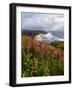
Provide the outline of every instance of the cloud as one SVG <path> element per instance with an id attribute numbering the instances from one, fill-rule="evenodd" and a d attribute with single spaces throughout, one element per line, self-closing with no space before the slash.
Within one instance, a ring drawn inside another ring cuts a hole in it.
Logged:
<path id="1" fill-rule="evenodd" d="M 27 29 L 32 30 L 44 30 L 48 31 L 52 30 L 56 31 L 54 30 L 64 30 L 64 15 L 62 14 L 51 14 L 45 13 L 47 14 L 37 13 L 22 13 L 21 19 L 22 21 L 22 29 L 26 29 L 27 31 Z"/>

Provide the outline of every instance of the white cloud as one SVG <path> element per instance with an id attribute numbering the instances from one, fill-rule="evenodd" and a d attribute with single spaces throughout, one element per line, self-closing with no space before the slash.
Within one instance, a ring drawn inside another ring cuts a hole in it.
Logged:
<path id="1" fill-rule="evenodd" d="M 41 29 L 42 30 L 48 30 L 46 31 L 53 30 L 59 30 L 64 29 L 64 15 L 56 14 L 45 14 L 31 13 L 22 13 L 22 29 L 26 29 L 35 30 Z"/>

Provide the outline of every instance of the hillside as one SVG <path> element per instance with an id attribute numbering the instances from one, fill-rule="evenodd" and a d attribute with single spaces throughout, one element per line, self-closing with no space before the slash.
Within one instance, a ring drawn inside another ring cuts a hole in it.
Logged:
<path id="1" fill-rule="evenodd" d="M 46 31 L 38 30 L 22 30 L 22 35 L 26 35 L 30 36 L 34 35 L 33 36 L 40 34 L 46 34 L 47 32 Z"/>
<path id="2" fill-rule="evenodd" d="M 64 51 L 64 41 L 55 41 L 57 42 L 52 42 L 51 44 L 52 46 L 57 48 L 63 51 Z"/>

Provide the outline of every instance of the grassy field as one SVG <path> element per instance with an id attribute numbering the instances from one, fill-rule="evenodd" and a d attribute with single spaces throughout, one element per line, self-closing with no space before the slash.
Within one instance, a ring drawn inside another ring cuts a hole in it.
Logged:
<path id="1" fill-rule="evenodd" d="M 50 45 L 47 45 L 41 42 L 39 42 L 30 37 L 26 36 L 23 35 L 22 37 L 22 41 L 21 45 L 22 43 L 22 47 L 21 56 L 22 56 L 21 63 L 22 68 L 21 69 L 21 77 L 27 77 L 42 76 L 51 76 L 64 75 L 64 42 L 55 42 Z"/>

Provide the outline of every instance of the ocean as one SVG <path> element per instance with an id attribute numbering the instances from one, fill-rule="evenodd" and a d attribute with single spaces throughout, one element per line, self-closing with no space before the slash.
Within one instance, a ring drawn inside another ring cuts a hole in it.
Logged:
<path id="1" fill-rule="evenodd" d="M 57 37 L 61 39 L 64 39 L 64 31 L 50 31 L 47 33 L 51 33 L 52 35 Z"/>

